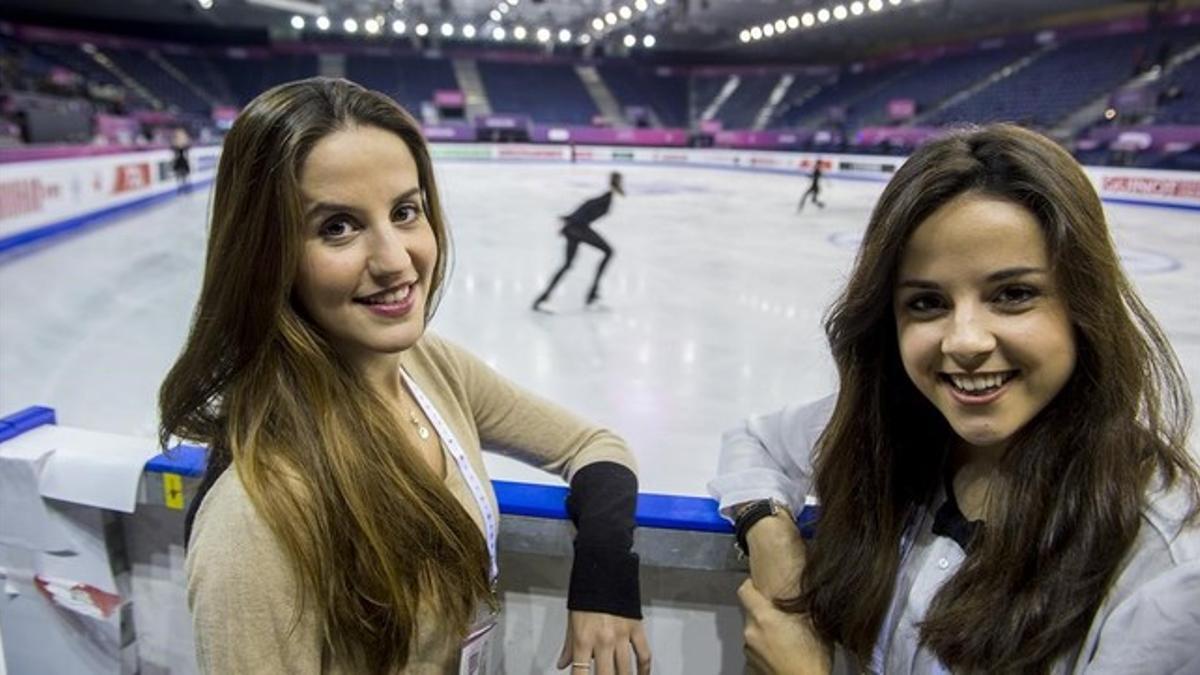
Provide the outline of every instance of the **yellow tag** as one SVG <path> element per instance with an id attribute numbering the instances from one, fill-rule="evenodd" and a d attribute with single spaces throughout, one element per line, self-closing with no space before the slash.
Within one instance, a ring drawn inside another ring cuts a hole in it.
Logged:
<path id="1" fill-rule="evenodd" d="M 182 477 L 178 474 L 172 473 L 163 473 L 163 491 L 165 504 L 168 508 L 181 511 L 184 507 L 184 501 Z"/>

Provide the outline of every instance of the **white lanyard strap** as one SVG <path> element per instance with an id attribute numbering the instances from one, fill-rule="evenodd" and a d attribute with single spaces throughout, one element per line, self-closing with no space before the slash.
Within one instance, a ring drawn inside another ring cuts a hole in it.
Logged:
<path id="1" fill-rule="evenodd" d="M 479 509 L 483 519 L 490 562 L 490 579 L 494 584 L 498 577 L 497 545 L 498 519 L 488 499 L 482 483 L 453 432 L 440 415 L 437 409 L 402 368 L 401 375 L 405 384 L 424 413 L 434 426 L 436 432 L 457 465 Z"/>

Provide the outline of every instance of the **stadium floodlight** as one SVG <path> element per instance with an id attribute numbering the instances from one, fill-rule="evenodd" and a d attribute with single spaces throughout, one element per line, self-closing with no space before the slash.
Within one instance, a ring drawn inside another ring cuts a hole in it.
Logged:
<path id="1" fill-rule="evenodd" d="M 418 36 L 423 37 L 427 35 L 429 31 L 428 25 L 422 22 L 418 24 L 415 28 L 415 32 Z"/>
<path id="2" fill-rule="evenodd" d="M 498 6 L 499 11 L 503 14 L 507 14 L 509 10 L 509 6 L 506 4 L 502 4 Z"/>
<path id="3" fill-rule="evenodd" d="M 800 24 L 800 19 L 796 15 L 792 15 L 787 18 L 786 22 L 788 28 L 793 30 L 798 28 Z"/>
<path id="4" fill-rule="evenodd" d="M 321 3 L 302 0 L 246 0 L 246 4 L 255 5 L 292 13 L 317 17 L 324 15 L 326 11 Z M 206 9 L 212 7 L 212 0 L 206 0 L 207 5 Z M 201 6 L 205 6 L 205 2 L 200 2 Z"/>
<path id="5" fill-rule="evenodd" d="M 404 21 L 398 19 L 393 21 L 392 25 L 392 29 L 394 33 L 399 34 L 403 34 L 406 30 L 406 25 Z"/>
<path id="6" fill-rule="evenodd" d="M 748 29 L 744 29 L 740 32 L 739 37 L 740 41 L 744 43 L 748 43 L 751 38 L 750 32 Z"/>
<path id="7" fill-rule="evenodd" d="M 618 10 L 619 17 L 625 20 L 629 20 L 632 16 L 632 10 L 627 6 L 621 6 Z"/>
<path id="8" fill-rule="evenodd" d="M 604 29 L 605 23 L 603 19 L 598 17 L 593 19 L 591 24 L 593 29 L 599 31 Z"/>
<path id="9" fill-rule="evenodd" d="M 519 25 L 514 28 L 513 33 L 514 38 L 518 40 L 524 40 L 527 35 L 526 29 L 522 26 Z"/>
<path id="10" fill-rule="evenodd" d="M 502 14 L 498 10 L 494 9 L 490 12 L 489 16 L 493 21 L 498 22 L 502 20 Z"/>
<path id="11" fill-rule="evenodd" d="M 536 36 L 538 41 L 544 43 L 550 40 L 551 35 L 551 31 L 546 27 L 542 27 L 537 30 Z"/>
<path id="12" fill-rule="evenodd" d="M 640 12 L 646 12 L 649 7 L 647 0 L 636 0 L 635 4 L 635 8 Z"/>
<path id="13" fill-rule="evenodd" d="M 822 23 L 827 23 L 831 17 L 830 12 L 827 8 L 823 8 L 818 11 L 817 16 L 818 21 Z"/>
<path id="14" fill-rule="evenodd" d="M 379 33 L 379 22 L 373 18 L 365 20 L 363 25 L 366 32 L 373 35 Z"/>
<path id="15" fill-rule="evenodd" d="M 864 10 L 864 6 L 862 2 L 857 0 L 850 5 L 850 11 L 854 16 L 858 16 L 862 14 Z"/>
<path id="16" fill-rule="evenodd" d="M 623 43 L 627 48 L 631 48 L 636 46 L 637 40 L 635 36 L 631 34 L 629 34 L 624 37 Z"/>
<path id="17" fill-rule="evenodd" d="M 454 33 L 454 26 L 449 23 L 443 23 L 440 28 L 441 34 L 445 37 L 451 37 Z"/>
<path id="18" fill-rule="evenodd" d="M 665 3 L 665 0 L 654 0 L 655 4 L 662 5 Z"/>
<path id="19" fill-rule="evenodd" d="M 498 26 L 492 30 L 492 36 L 495 41 L 504 41 L 506 34 L 505 28 Z"/>
<path id="20" fill-rule="evenodd" d="M 883 6 L 883 0 L 869 0 L 868 5 L 869 9 L 874 12 L 878 12 L 882 10 Z"/>
<path id="21" fill-rule="evenodd" d="M 518 5 L 519 1 L 520 0 L 507 0 L 507 4 L 514 6 Z"/>
<path id="22" fill-rule="evenodd" d="M 813 26 L 816 20 L 814 14 L 811 12 L 805 12 L 801 17 L 801 22 L 803 26 L 808 27 Z"/>
<path id="23" fill-rule="evenodd" d="M 642 43 L 645 48 L 653 48 L 656 44 L 656 39 L 653 35 L 649 35 L 644 36 Z"/>
<path id="24" fill-rule="evenodd" d="M 773 25 L 771 23 L 767 23 L 762 26 L 762 32 L 765 37 L 772 37 L 775 33 Z"/>
<path id="25" fill-rule="evenodd" d="M 321 16 L 316 19 L 316 25 L 319 30 L 324 31 L 329 30 L 331 23 L 327 16 Z"/>
<path id="26" fill-rule="evenodd" d="M 607 12 L 604 17 L 605 22 L 609 25 L 615 25 L 617 22 L 617 18 L 616 14 L 612 12 Z"/>
<path id="27" fill-rule="evenodd" d="M 304 18 L 298 15 L 294 15 L 291 19 L 291 25 L 294 29 L 298 30 L 302 30 L 305 26 L 305 22 Z"/>
<path id="28" fill-rule="evenodd" d="M 889 0 L 889 3 L 894 6 L 899 6 L 897 5 L 901 4 L 901 0 Z"/>
<path id="29" fill-rule="evenodd" d="M 465 38 L 469 39 L 473 39 L 476 34 L 476 29 L 472 24 L 467 24 L 462 27 L 462 33 Z"/>
<path id="30" fill-rule="evenodd" d="M 358 27 L 358 23 L 355 19 L 351 18 L 346 18 L 343 23 L 343 29 L 348 33 L 353 33 L 357 32 Z"/>
<path id="31" fill-rule="evenodd" d="M 213 0 L 197 0 L 198 5 L 203 9 L 207 10 L 212 8 L 213 4 Z"/>
<path id="32" fill-rule="evenodd" d="M 590 44 L 591 40 L 591 35 L 584 33 L 579 36 L 578 40 L 581 45 L 585 45 Z"/>
<path id="33" fill-rule="evenodd" d="M 775 32 L 781 34 L 787 31 L 787 25 L 784 19 L 779 19 L 774 22 Z"/>
<path id="34" fill-rule="evenodd" d="M 756 26 L 750 29 L 750 33 L 753 40 L 757 40 L 761 39 L 763 35 L 761 27 Z"/>
<path id="35" fill-rule="evenodd" d="M 833 11 L 833 15 L 836 20 L 843 20 L 847 17 L 848 13 L 846 7 L 843 5 L 837 5 Z"/>
<path id="36" fill-rule="evenodd" d="M 558 36 L 559 41 L 563 43 L 568 43 L 571 39 L 572 35 L 570 30 L 564 28 L 559 31 Z"/>
<path id="37" fill-rule="evenodd" d="M 394 9 L 399 10 L 403 8 L 404 0 L 393 0 L 393 5 Z"/>

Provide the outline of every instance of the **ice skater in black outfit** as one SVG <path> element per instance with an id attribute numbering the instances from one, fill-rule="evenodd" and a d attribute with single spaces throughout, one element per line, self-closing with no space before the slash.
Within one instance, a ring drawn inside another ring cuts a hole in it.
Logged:
<path id="1" fill-rule="evenodd" d="M 178 183 L 178 193 L 188 192 L 190 188 L 188 181 L 190 170 L 190 163 L 188 159 L 188 152 L 190 148 L 190 138 L 184 129 L 176 129 L 172 139 L 171 146 L 174 154 L 172 164 L 172 169 Z"/>
<path id="2" fill-rule="evenodd" d="M 599 286 L 601 278 L 614 253 L 607 241 L 591 228 L 591 224 L 609 212 L 614 194 L 623 196 L 622 175 L 618 172 L 612 172 L 610 176 L 608 192 L 585 202 L 569 215 L 562 217 L 564 224 L 561 233 L 566 239 L 566 254 L 564 263 L 556 272 L 545 290 L 534 302 L 532 308 L 536 311 L 543 311 L 541 306 L 549 299 L 554 289 L 571 266 L 581 243 L 589 244 L 601 251 L 604 257 L 597 267 L 594 280 L 587 296 L 586 303 L 590 306 L 599 299 Z"/>
<path id="3" fill-rule="evenodd" d="M 811 175 L 811 182 L 807 190 L 803 195 L 800 201 L 797 209 L 797 213 L 801 212 L 809 197 L 811 196 L 815 204 L 820 208 L 824 208 L 825 204 L 819 200 L 820 184 L 820 180 L 822 176 L 821 161 L 818 159 L 814 164 L 813 171 Z"/>

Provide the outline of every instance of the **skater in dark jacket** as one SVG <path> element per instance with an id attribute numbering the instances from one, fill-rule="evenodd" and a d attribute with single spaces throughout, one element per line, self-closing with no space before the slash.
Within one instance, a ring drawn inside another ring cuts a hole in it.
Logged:
<path id="1" fill-rule="evenodd" d="M 823 174 L 821 164 L 821 160 L 818 159 L 814 164 L 811 176 L 811 182 L 807 190 L 803 195 L 796 212 L 800 213 L 810 196 L 815 204 L 820 208 L 824 208 L 825 204 L 819 200 L 820 186 L 820 180 Z"/>
<path id="2" fill-rule="evenodd" d="M 607 241 L 591 228 L 591 224 L 609 212 L 614 195 L 624 195 L 622 184 L 622 175 L 618 172 L 612 172 L 610 176 L 608 191 L 583 203 L 572 213 L 562 218 L 564 225 L 560 233 L 566 238 L 566 256 L 563 264 L 553 276 L 548 286 L 533 304 L 534 311 L 542 311 L 542 306 L 550 297 L 553 291 L 571 266 L 581 243 L 589 244 L 601 251 L 604 256 L 597 268 L 594 279 L 585 303 L 590 306 L 599 299 L 599 285 L 602 275 L 615 252 Z"/>

